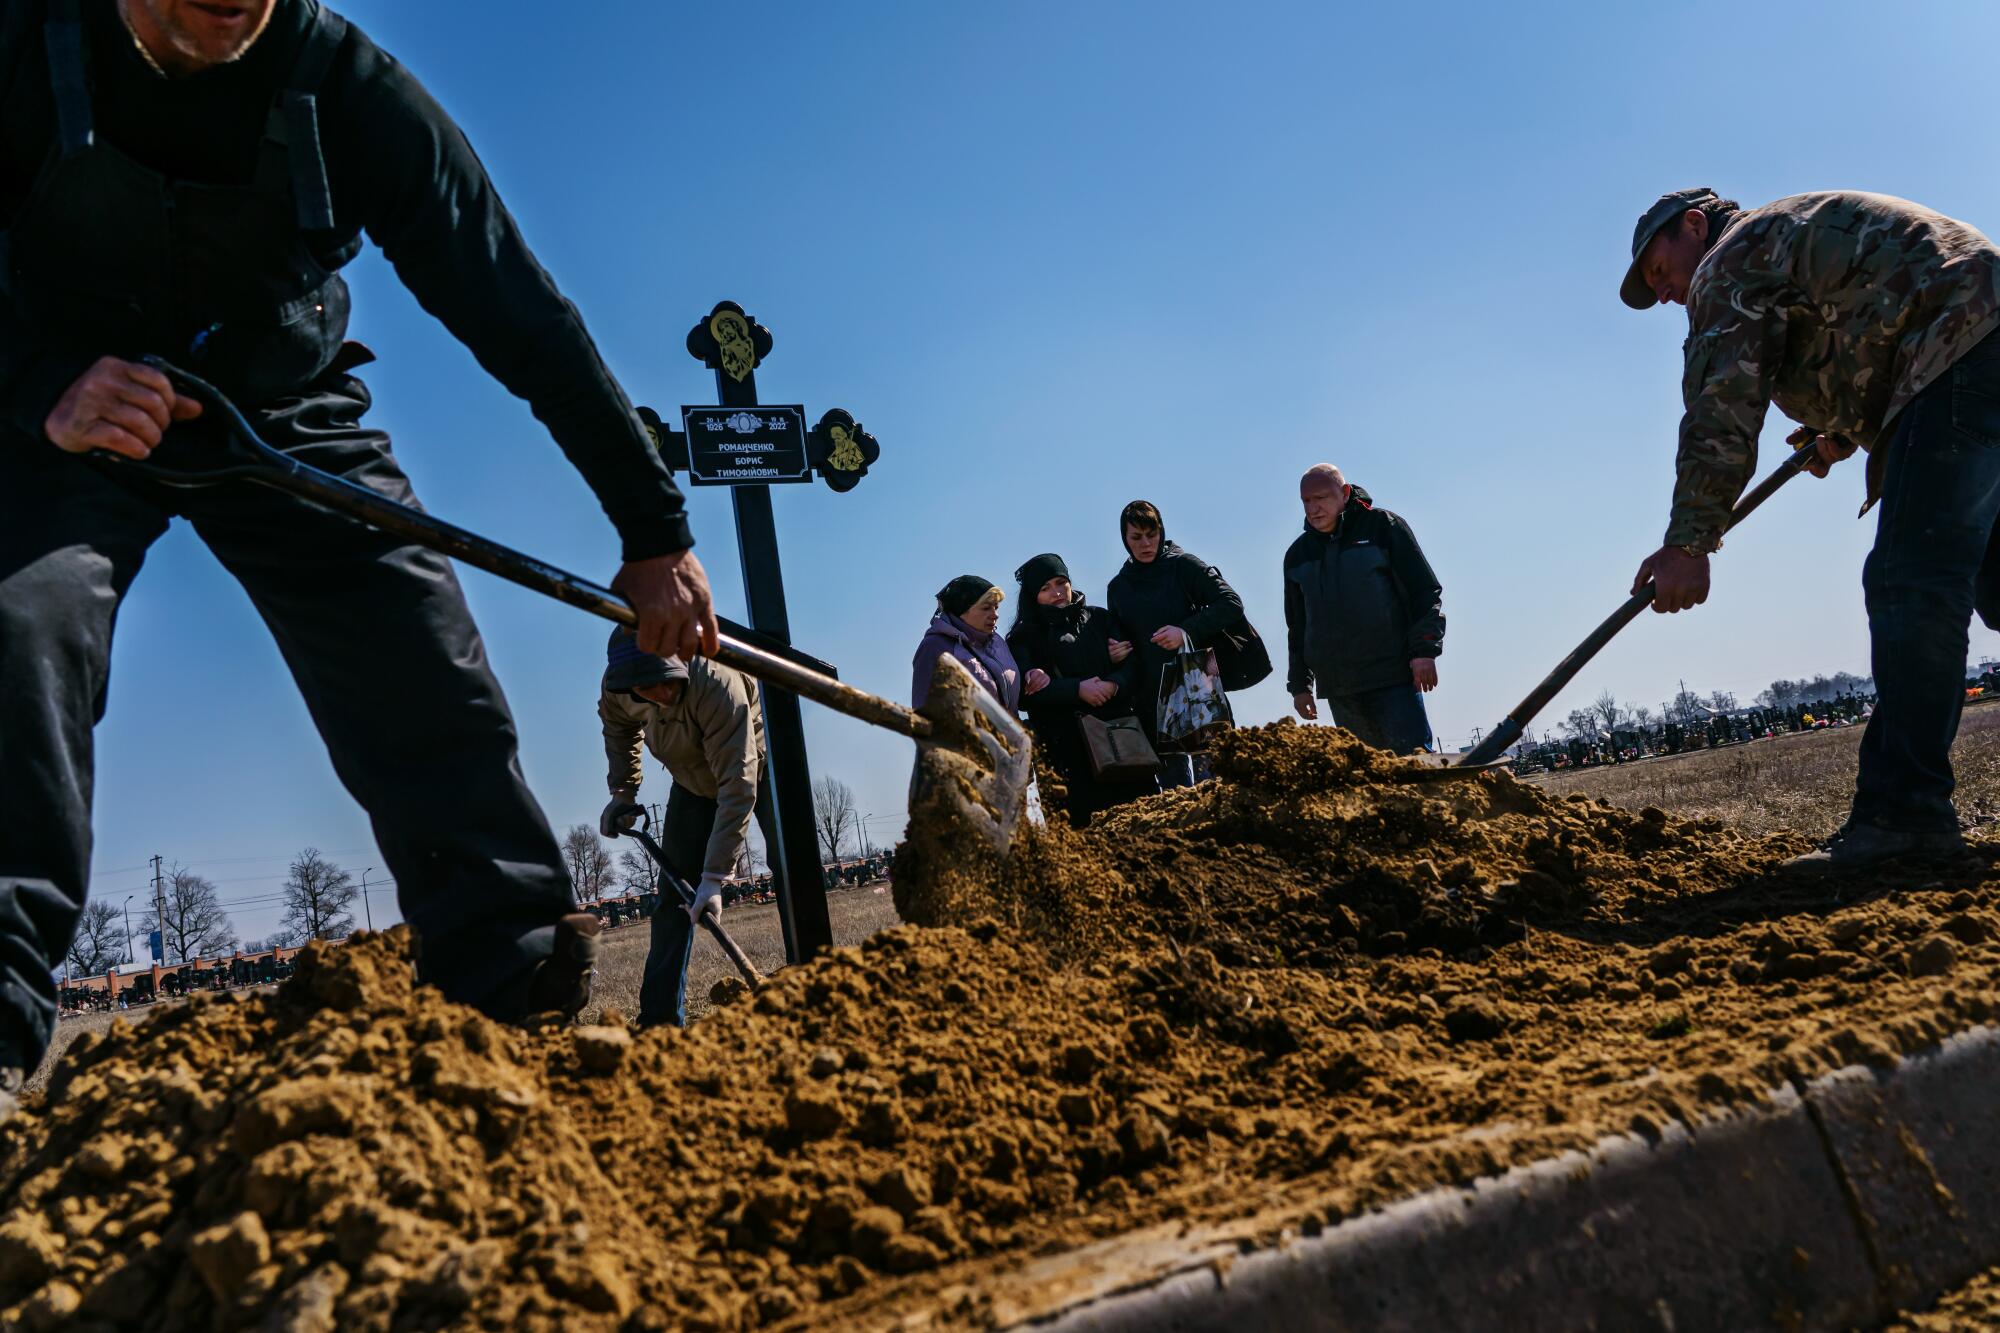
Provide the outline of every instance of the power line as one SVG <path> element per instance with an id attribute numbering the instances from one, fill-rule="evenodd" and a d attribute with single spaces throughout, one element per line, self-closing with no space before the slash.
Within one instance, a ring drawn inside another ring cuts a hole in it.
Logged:
<path id="1" fill-rule="evenodd" d="M 185 869 L 194 869 L 204 866 L 241 864 L 261 861 L 288 862 L 294 858 L 294 853 L 284 853 L 234 857 L 210 857 L 188 862 L 178 863 Z M 152 869 L 152 860 L 138 865 L 92 872 L 92 880 L 120 874 Z M 375 849 L 367 847 L 322 851 L 321 855 L 331 858 L 342 856 L 367 854 Z"/>

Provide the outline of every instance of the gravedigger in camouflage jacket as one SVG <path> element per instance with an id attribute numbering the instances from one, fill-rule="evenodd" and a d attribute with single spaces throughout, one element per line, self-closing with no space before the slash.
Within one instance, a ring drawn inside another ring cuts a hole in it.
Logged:
<path id="1" fill-rule="evenodd" d="M 2000 249 L 1969 225 L 1900 198 L 1856 191 L 1795 195 L 1734 216 L 1700 262 L 1685 293 L 1690 325 L 1685 355 L 1677 476 L 1666 542 L 1714 547 L 1734 503 L 1754 473 L 1758 439 L 1768 403 L 1819 433 L 1870 452 L 1867 502 L 1879 499 L 1883 459 L 1875 453 L 1900 411 L 2000 323 Z"/>
<path id="2" fill-rule="evenodd" d="M 1817 476 L 1858 448 L 1869 452 L 1865 513 L 1880 499 L 1878 530 L 1862 576 L 1879 701 L 1862 741 L 1856 790 L 1848 821 L 1825 849 L 1792 859 L 1792 870 L 1819 874 L 1857 870 L 1894 859 L 1962 854 L 1949 751 L 1958 728 L 1971 615 L 2000 628 L 2000 250 L 1974 227 L 1906 200 L 1861 192 L 1802 193 L 1747 212 L 1705 188 L 1663 195 L 1639 220 L 1621 296 L 1634 309 L 1669 300 L 1689 307 L 1676 483 L 1665 544 L 1641 564 L 1632 591 L 1652 585 L 1654 610 L 1675 613 L 1703 602 L 1709 591 L 1709 560 L 1755 467 L 1758 436 L 1772 402 L 1816 436 L 1811 468 Z"/>

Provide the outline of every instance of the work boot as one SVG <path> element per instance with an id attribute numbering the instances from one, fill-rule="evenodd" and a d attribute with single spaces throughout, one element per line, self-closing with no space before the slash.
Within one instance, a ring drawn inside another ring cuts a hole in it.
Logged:
<path id="1" fill-rule="evenodd" d="M 1902 830 L 1849 821 L 1821 849 L 1788 859 L 1780 868 L 1787 872 L 1806 875 L 1831 875 L 1864 869 L 1906 857 L 1956 855 L 1967 849 L 1959 830 L 1939 831 Z"/>
<path id="2" fill-rule="evenodd" d="M 21 1095 L 25 1082 L 25 1071 L 17 1067 L 0 1067 L 0 1125 L 11 1119 L 18 1109 Z"/>
<path id="3" fill-rule="evenodd" d="M 503 1003 L 507 1013 L 494 1015 L 519 1021 L 536 1015 L 557 1013 L 566 1021 L 575 1018 L 591 999 L 593 974 L 602 925 L 596 915 L 579 911 L 557 919 L 551 953 L 525 973 L 516 996 Z"/>

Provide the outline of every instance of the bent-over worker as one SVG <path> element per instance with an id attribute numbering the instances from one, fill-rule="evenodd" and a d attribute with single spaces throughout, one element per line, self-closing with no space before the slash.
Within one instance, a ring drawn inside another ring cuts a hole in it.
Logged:
<path id="1" fill-rule="evenodd" d="M 685 1025 L 686 976 L 695 926 L 702 914 L 722 911 L 724 881 L 739 870 L 754 813 L 769 849 L 778 845 L 770 803 L 764 796 L 765 737 L 757 682 L 736 670 L 704 658 L 661 657 L 641 651 L 628 630 L 611 634 L 598 706 L 607 758 L 610 799 L 600 816 L 600 833 L 617 837 L 642 810 L 637 800 L 643 777 L 641 744 L 666 768 L 673 782 L 657 838 L 670 871 L 696 889 L 695 903 L 685 908 L 671 886 L 664 885 L 652 919 L 651 940 L 640 991 L 639 1023 Z"/>
<path id="2" fill-rule="evenodd" d="M 1903 199 L 1860 192 L 1803 193 L 1749 211 L 1703 187 L 1664 195 L 1640 218 L 1620 296 L 1636 310 L 1671 301 L 1689 310 L 1676 483 L 1664 544 L 1639 568 L 1633 591 L 1654 584 L 1656 612 L 1681 612 L 1707 599 L 1710 563 L 1735 502 L 1753 475 L 1766 406 L 1772 402 L 1814 436 L 1816 476 L 1858 448 L 1869 452 L 1863 513 L 1880 501 L 1877 533 L 1862 576 L 1879 701 L 1863 739 L 1849 819 L 1825 849 L 1793 859 L 1794 869 L 1817 872 L 1856 869 L 1905 855 L 1956 852 L 1964 847 L 1954 809 L 1950 749 L 1959 725 L 1971 614 L 2000 629 L 2000 294 L 2000 250 L 1975 228 Z"/>

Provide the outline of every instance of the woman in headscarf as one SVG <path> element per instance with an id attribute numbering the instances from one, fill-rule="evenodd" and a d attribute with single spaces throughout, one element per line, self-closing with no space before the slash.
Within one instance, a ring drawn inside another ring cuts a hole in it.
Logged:
<path id="1" fill-rule="evenodd" d="M 1006 641 L 996 633 L 1003 594 L 995 584 L 977 575 L 963 575 L 950 581 L 937 595 L 937 610 L 913 660 L 912 706 L 920 709 L 925 704 L 938 658 L 949 655 L 961 662 L 979 683 L 1011 713 L 1018 713 L 1021 687 L 1020 672 Z"/>
<path id="2" fill-rule="evenodd" d="M 1225 634 L 1246 632 L 1247 624 L 1242 602 L 1217 569 L 1165 538 L 1162 515 L 1152 503 L 1135 499 L 1120 512 L 1119 527 L 1128 558 L 1107 589 L 1107 603 L 1136 650 L 1135 707 L 1142 724 L 1166 766 L 1168 785 L 1191 785 L 1195 775 L 1193 758 L 1158 738 L 1158 704 L 1164 672 L 1176 665 L 1183 646 L 1210 651 Z"/>
<path id="3" fill-rule="evenodd" d="M 1015 571 L 1019 587 L 1018 610 L 1006 640 L 1024 676 L 1023 694 L 1030 727 L 1038 748 L 1060 775 L 1067 789 L 1066 809 L 1073 826 L 1083 827 L 1094 813 L 1159 788 L 1156 777 L 1134 782 L 1108 782 L 1097 779 L 1079 722 L 1086 716 L 1108 721 L 1135 716 L 1133 680 L 1137 662 L 1109 610 L 1089 605 L 1083 594 L 1073 589 L 1065 562 L 1054 553 L 1036 556 Z"/>

